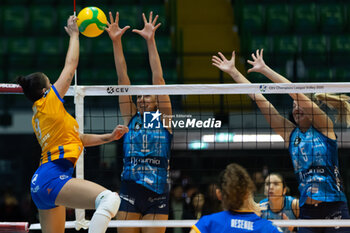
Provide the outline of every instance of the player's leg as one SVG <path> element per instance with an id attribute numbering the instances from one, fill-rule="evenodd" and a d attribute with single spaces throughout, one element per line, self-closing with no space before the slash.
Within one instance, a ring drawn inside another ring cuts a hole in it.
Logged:
<path id="1" fill-rule="evenodd" d="M 73 208 L 90 209 L 96 209 L 96 210 L 90 222 L 89 228 L 89 232 L 102 233 L 106 231 L 109 222 L 111 218 L 115 216 L 119 208 L 120 203 L 120 199 L 117 193 L 114 193 L 95 183 L 85 180 L 73 178 L 67 181 L 60 191 L 56 199 L 55 204 L 58 205 L 62 205 Z"/>
<path id="2" fill-rule="evenodd" d="M 39 215 L 41 227 L 44 233 L 64 233 L 65 229 L 65 206 L 56 206 L 55 201 L 59 192 L 65 183 L 70 179 L 73 172 L 73 164 L 67 161 L 63 160 L 48 163 L 41 165 L 34 174 L 31 181 L 31 193 L 32 199 L 37 207 L 39 211 Z"/>
<path id="3" fill-rule="evenodd" d="M 337 220 L 338 219 L 350 219 L 349 211 L 346 202 L 333 202 L 332 204 L 331 202 L 327 208 L 328 210 L 328 216 L 325 218 Z M 350 232 L 350 227 L 345 227 L 341 228 L 337 227 L 333 227 L 331 228 L 326 228 L 325 233 L 346 233 Z"/>
<path id="4" fill-rule="evenodd" d="M 162 214 L 147 214 L 141 219 L 144 220 L 168 220 L 168 215 Z M 142 228 L 142 233 L 164 233 L 166 229 L 165 227 L 158 227 L 154 228 Z"/>
<path id="5" fill-rule="evenodd" d="M 169 194 L 167 193 L 160 194 L 147 190 L 148 195 L 147 199 L 144 199 L 144 215 L 142 219 L 143 220 L 168 220 L 169 208 Z M 166 229 L 165 227 L 156 227 L 154 228 L 144 228 L 142 229 L 142 233 L 164 233 Z"/>
<path id="6" fill-rule="evenodd" d="M 39 213 L 39 218 L 41 226 L 41 228 L 43 233 L 63 233 L 65 232 L 65 228 L 66 210 L 64 206 L 60 206 L 51 209 L 43 210 L 38 209 Z"/>
<path id="7" fill-rule="evenodd" d="M 58 195 L 55 202 L 56 205 L 61 205 L 72 208 L 87 209 L 95 209 L 95 201 L 98 195 L 107 189 L 102 186 L 98 184 L 89 181 L 80 179 L 72 178 L 63 186 Z"/>
<path id="8" fill-rule="evenodd" d="M 119 211 L 117 214 L 117 220 L 140 220 L 141 218 L 141 214 L 139 213 L 135 213 L 124 211 Z M 118 228 L 118 233 L 139 233 L 141 232 L 141 228 Z M 121 206 L 123 206 L 123 200 L 122 198 L 121 203 L 122 201 Z"/>
<path id="9" fill-rule="evenodd" d="M 310 205 L 306 204 L 300 207 L 300 218 L 303 219 L 335 219 L 333 220 L 340 219 L 350 219 L 348 208 L 346 202 L 323 202 L 318 204 Z M 350 232 L 348 228 L 333 228 L 335 227 L 323 228 L 301 227 L 297 233 L 341 233 Z"/>
<path id="10" fill-rule="evenodd" d="M 142 207 L 144 202 L 144 198 L 146 195 L 141 186 L 137 184 L 133 181 L 122 181 L 120 189 L 120 194 L 121 202 L 119 211 L 117 215 L 117 220 L 138 220 L 142 219 Z M 134 228 L 118 228 L 118 233 L 140 233 L 142 228 L 136 227 Z"/>

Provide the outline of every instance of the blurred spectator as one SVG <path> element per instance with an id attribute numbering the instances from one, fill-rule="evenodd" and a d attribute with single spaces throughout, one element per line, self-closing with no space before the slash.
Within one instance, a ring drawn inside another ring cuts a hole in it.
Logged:
<path id="1" fill-rule="evenodd" d="M 206 201 L 205 200 L 206 206 L 206 211 L 210 213 L 216 213 L 222 211 L 222 208 L 221 203 L 218 199 L 216 193 L 216 189 L 218 189 L 218 187 L 216 183 L 211 183 L 207 186 L 206 193 L 206 197 L 205 195 Z"/>
<path id="2" fill-rule="evenodd" d="M 209 214 L 208 210 L 206 207 L 205 202 L 205 198 L 204 194 L 200 192 L 197 192 L 192 195 L 192 196 L 190 204 L 188 209 L 184 212 L 183 219 L 197 219 L 201 218 L 201 216 Z"/>
<path id="3" fill-rule="evenodd" d="M 263 199 L 265 198 L 264 191 L 264 186 L 265 178 L 262 172 L 258 171 L 256 172 L 254 172 L 252 176 L 252 179 L 255 185 L 256 190 L 255 190 L 254 194 L 254 198 L 255 202 L 259 202 Z"/>
<path id="4" fill-rule="evenodd" d="M 12 192 L 12 190 L 8 188 L 3 194 L 3 198 L 0 209 L 0 221 L 23 221 L 23 219 L 21 215 L 21 212 L 19 207 L 19 203 L 17 199 Z"/>
<path id="5" fill-rule="evenodd" d="M 184 192 L 185 196 L 184 196 L 186 204 L 189 205 L 190 205 L 192 196 L 194 193 L 198 192 L 198 188 L 199 187 L 189 184 L 184 188 Z"/>
<path id="6" fill-rule="evenodd" d="M 39 222 L 37 210 L 33 202 L 32 201 L 30 192 L 28 191 L 22 195 L 20 202 L 20 206 L 21 216 L 23 217 L 22 221 L 27 221 L 30 223 L 37 223 Z"/>
<path id="7" fill-rule="evenodd" d="M 169 219 L 180 220 L 183 218 L 183 211 L 184 213 L 186 203 L 185 202 L 183 190 L 181 184 L 177 184 L 172 187 L 170 194 Z M 180 228 L 167 228 L 166 233 L 182 233 L 182 229 Z"/>

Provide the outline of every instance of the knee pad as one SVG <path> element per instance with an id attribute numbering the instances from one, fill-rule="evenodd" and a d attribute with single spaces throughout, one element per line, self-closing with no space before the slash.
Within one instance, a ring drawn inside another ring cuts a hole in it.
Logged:
<path id="1" fill-rule="evenodd" d="M 116 214 L 119 208 L 120 204 L 120 198 L 118 194 L 109 190 L 105 190 L 98 195 L 95 201 L 95 205 L 96 211 L 94 212 L 105 216 L 106 216 L 110 218 L 113 218 Z"/>

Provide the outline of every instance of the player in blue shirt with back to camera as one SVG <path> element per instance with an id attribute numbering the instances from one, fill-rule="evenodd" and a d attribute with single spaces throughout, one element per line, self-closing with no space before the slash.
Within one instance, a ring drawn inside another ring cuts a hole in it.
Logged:
<path id="1" fill-rule="evenodd" d="M 202 217 L 191 229 L 190 233 L 256 233 L 278 233 L 282 232 L 269 221 L 258 216 L 257 214 L 260 214 L 260 209 L 253 199 L 254 183 L 245 169 L 238 164 L 232 163 L 227 166 L 225 170 L 221 172 L 219 179 L 219 187 L 216 191 L 218 199 L 222 201 L 224 211 Z"/>

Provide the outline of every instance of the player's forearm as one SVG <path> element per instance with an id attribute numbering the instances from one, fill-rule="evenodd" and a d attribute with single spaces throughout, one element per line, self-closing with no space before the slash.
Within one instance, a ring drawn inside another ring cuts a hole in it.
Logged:
<path id="1" fill-rule="evenodd" d="M 123 51 L 121 40 L 115 40 L 117 41 L 113 41 L 113 46 L 115 65 L 116 69 L 118 78 L 118 84 L 121 85 L 130 85 L 130 81 L 128 76 L 127 73 L 127 67 Z"/>
<path id="2" fill-rule="evenodd" d="M 263 68 L 261 73 L 272 81 L 272 82 L 277 83 L 292 83 L 287 79 L 270 68 L 269 66 L 265 65 L 265 67 Z"/>
<path id="3" fill-rule="evenodd" d="M 75 71 L 78 65 L 79 57 L 79 34 L 75 35 L 70 36 L 69 44 L 68 48 L 64 67 L 58 79 L 54 84 L 58 92 L 61 97 L 64 97 L 69 88 L 70 85 L 74 76 Z"/>
<path id="4" fill-rule="evenodd" d="M 80 138 L 83 143 L 84 147 L 88 147 L 101 145 L 109 142 L 113 141 L 113 138 L 111 133 L 107 134 L 82 134 L 81 133 Z"/>
<path id="5" fill-rule="evenodd" d="M 250 84 L 251 82 L 246 78 L 235 68 L 229 72 L 228 73 L 233 79 L 236 83 L 243 83 Z M 251 94 L 247 94 L 249 95 L 251 99 L 255 100 L 255 96 Z"/>
<path id="6" fill-rule="evenodd" d="M 271 80 L 272 82 L 277 83 L 293 83 L 287 79 L 270 68 L 271 67 L 266 66 L 265 67 L 261 73 Z M 290 93 L 289 95 L 295 100 L 304 102 L 308 100 L 308 98 L 303 94 Z"/>
<path id="7" fill-rule="evenodd" d="M 74 35 L 70 36 L 69 45 L 66 57 L 65 63 L 65 67 L 69 67 L 73 70 L 75 70 L 77 68 L 79 60 L 79 34 Z"/>
<path id="8" fill-rule="evenodd" d="M 245 77 L 235 68 L 231 71 L 227 73 L 233 78 L 233 79 L 236 83 L 240 83 L 251 84 L 251 82 Z M 248 94 L 251 99 L 258 102 L 259 101 L 267 101 L 265 97 L 261 94 Z"/>
<path id="9" fill-rule="evenodd" d="M 165 84 L 163 77 L 163 73 L 160 58 L 157 49 L 155 40 L 153 39 L 147 41 L 147 45 L 148 49 L 150 66 L 152 71 L 152 74 L 153 84 Z"/>
<path id="10" fill-rule="evenodd" d="M 234 69 L 228 72 L 228 73 L 233 79 L 236 83 L 251 83 L 248 79 L 241 74 L 235 67 Z"/>

